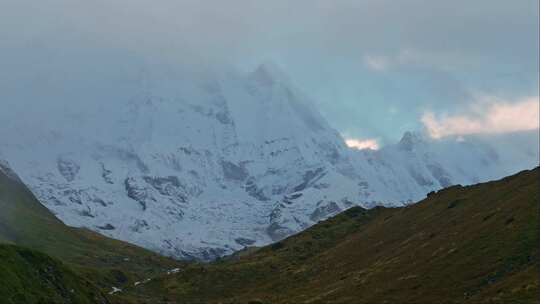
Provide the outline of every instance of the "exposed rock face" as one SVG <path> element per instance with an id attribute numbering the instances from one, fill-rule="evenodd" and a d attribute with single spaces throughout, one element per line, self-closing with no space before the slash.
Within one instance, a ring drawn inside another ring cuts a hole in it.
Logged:
<path id="1" fill-rule="evenodd" d="M 238 238 L 234 241 L 240 245 L 244 246 L 248 246 L 252 245 L 257 241 L 245 238 Z"/>
<path id="2" fill-rule="evenodd" d="M 62 176 L 67 180 L 65 181 L 72 182 L 75 178 L 78 173 L 79 173 L 80 167 L 76 162 L 70 159 L 63 157 L 59 157 L 57 161 L 57 164 L 58 170 Z"/>
<path id="3" fill-rule="evenodd" d="M 338 213 L 342 210 L 337 203 L 333 202 L 330 202 L 326 204 L 316 208 L 312 214 L 310 215 L 310 219 L 315 222 L 317 222 L 321 220 L 337 214 Z"/>
<path id="4" fill-rule="evenodd" d="M 142 92 L 137 86 L 126 92 L 113 92 L 116 98 L 72 117 L 66 115 L 59 128 L 35 130 L 32 138 L 18 138 L 2 133 L 23 128 L 15 122 L 0 130 L 0 138 L 9 138 L 11 142 L 0 143 L 0 150 L 43 203 L 68 225 L 84 227 L 179 258 L 208 260 L 251 245 L 260 246 L 284 238 L 353 205 L 372 207 L 379 205 L 399 206 L 421 199 L 427 192 L 458 183 L 467 184 L 503 176 L 536 164 L 539 153 L 533 149 L 508 158 L 488 142 L 472 138 L 468 141 L 433 141 L 418 133 L 406 133 L 400 143 L 375 151 L 353 151 L 347 148 L 339 134 L 331 128 L 302 93 L 298 92 L 274 66 L 262 66 L 250 75 L 212 75 L 181 77 L 172 72 L 149 80 L 148 89 Z M 520 159 L 520 164 L 509 163 L 508 159 Z"/>
<path id="5" fill-rule="evenodd" d="M 149 196 L 146 186 L 140 184 L 135 178 L 130 177 L 125 179 L 124 183 L 127 196 L 128 197 L 137 202 L 141 205 L 143 211 L 146 210 L 148 200 L 155 200 Z"/>
<path id="6" fill-rule="evenodd" d="M 226 161 L 222 161 L 221 164 L 223 171 L 224 178 L 228 180 L 244 181 L 248 176 L 249 174 L 244 166 L 240 165 L 237 165 L 231 162 Z"/>
<path id="7" fill-rule="evenodd" d="M 109 184 L 114 184 L 113 178 L 112 175 L 112 171 L 107 169 L 103 163 L 101 163 L 101 168 L 102 172 L 101 175 L 104 181 Z"/>

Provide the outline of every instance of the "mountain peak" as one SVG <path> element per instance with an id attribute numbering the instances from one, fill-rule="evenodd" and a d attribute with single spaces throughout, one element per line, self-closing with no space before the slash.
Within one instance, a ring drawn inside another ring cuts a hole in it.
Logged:
<path id="1" fill-rule="evenodd" d="M 273 86 L 277 83 L 284 83 L 288 82 L 288 77 L 286 73 L 276 64 L 272 62 L 266 62 L 261 64 L 250 74 L 250 78 L 257 82 L 258 84 L 266 86 Z"/>
<path id="2" fill-rule="evenodd" d="M 425 136 L 418 132 L 416 132 L 406 131 L 397 145 L 403 150 L 407 151 L 411 151 L 415 148 L 414 147 L 420 144 L 425 143 Z"/>

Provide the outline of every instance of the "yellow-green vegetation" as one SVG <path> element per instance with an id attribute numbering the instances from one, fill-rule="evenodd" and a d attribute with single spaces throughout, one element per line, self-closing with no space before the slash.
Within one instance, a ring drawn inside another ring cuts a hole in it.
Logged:
<path id="1" fill-rule="evenodd" d="M 465 187 L 455 186 L 433 193 L 417 204 L 403 208 L 377 208 L 370 210 L 354 208 L 285 240 L 264 248 L 243 253 L 232 258 L 207 265 L 195 264 L 186 267 L 177 275 L 163 276 L 141 287 L 129 290 L 126 298 L 148 303 L 540 303 L 539 245 L 540 223 L 540 168 L 497 181 Z"/>
<path id="2" fill-rule="evenodd" d="M 48 209 L 41 205 L 30 191 L 21 182 L 11 179 L 0 172 L 0 243 L 14 244 L 40 251 L 64 262 L 66 266 L 92 282 L 104 292 L 110 292 L 112 285 L 121 288 L 134 282 L 163 273 L 168 269 L 178 267 L 181 263 L 161 256 L 136 246 L 116 240 L 110 239 L 85 229 L 77 229 L 68 227 L 51 214 Z M 0 284 L 5 284 L 3 277 Z"/>
<path id="3" fill-rule="evenodd" d="M 60 262 L 42 253 L 12 245 L 0 245 L 0 304 L 18 304 L 23 303 L 27 304 L 42 303 L 109 303 L 103 294 L 95 286 L 79 276 L 69 269 Z"/>

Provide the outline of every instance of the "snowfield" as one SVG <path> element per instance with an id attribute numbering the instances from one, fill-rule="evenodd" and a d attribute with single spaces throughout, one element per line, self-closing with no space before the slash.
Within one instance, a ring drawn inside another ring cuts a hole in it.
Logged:
<path id="1" fill-rule="evenodd" d="M 5 121 L 1 131 L 0 158 L 7 160 L 15 171 L 30 187 L 43 204 L 68 225 L 88 228 L 108 236 L 127 241 L 176 258 L 210 260 L 249 246 L 261 246 L 279 240 L 352 206 L 401 206 L 422 199 L 428 192 L 455 184 L 470 184 L 497 178 L 538 165 L 538 137 L 536 132 L 506 135 L 505 140 L 495 137 L 450 138 L 434 140 L 420 132 L 407 132 L 399 143 L 387 146 L 377 151 L 348 149 L 341 137 L 322 117 L 307 98 L 292 85 L 285 75 L 272 65 L 263 65 L 247 76 L 237 73 L 209 73 L 192 77 L 172 71 L 148 75 L 131 86 L 123 83 L 110 93 L 110 99 L 95 101 L 78 111 L 68 110 L 53 123 L 41 125 L 37 122 L 25 120 L 24 115 Z M 6 171 L 7 165 L 0 165 L 0 170 Z"/>

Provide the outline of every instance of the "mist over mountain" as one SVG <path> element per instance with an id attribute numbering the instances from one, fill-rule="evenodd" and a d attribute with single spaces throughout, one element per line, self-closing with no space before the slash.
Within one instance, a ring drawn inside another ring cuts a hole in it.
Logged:
<path id="1" fill-rule="evenodd" d="M 205 70 L 225 70 L 224 66 L 232 66 L 243 73 L 254 69 L 261 62 L 269 60 L 282 65 L 296 84 L 307 93 L 334 128 L 347 137 L 359 139 L 375 139 L 384 145 L 398 141 L 404 132 L 422 128 L 422 116 L 428 112 L 441 119 L 447 116 L 472 114 L 478 118 L 494 104 L 514 105 L 529 97 L 537 103 L 531 112 L 538 112 L 538 0 L 511 2 L 501 0 L 455 1 L 448 3 L 413 0 L 397 4 L 390 0 L 335 1 L 313 0 L 259 2 L 234 0 L 222 3 L 188 0 L 163 0 L 157 3 L 139 0 L 96 1 L 50 0 L 47 4 L 30 0 L 0 1 L 0 67 L 0 97 L 3 107 L 0 116 L 25 118 L 28 125 L 41 126 L 56 121 L 55 115 L 74 115 L 84 108 L 95 108 L 95 104 L 133 96 L 145 87 L 141 83 L 162 80 L 181 73 L 184 78 L 198 77 Z M 145 80 L 142 75 L 153 74 Z"/>
<path id="2" fill-rule="evenodd" d="M 38 83 L 23 94 L 16 94 L 8 111 L 1 111 L 0 152 L 44 204 L 68 225 L 87 228 L 178 258 L 209 260 L 252 245 L 264 245 L 284 238 L 355 205 L 364 207 L 405 205 L 425 197 L 426 193 L 455 184 L 470 184 L 498 178 L 536 165 L 538 161 L 538 137 L 536 131 L 493 136 L 464 136 L 433 139 L 423 131 L 405 133 L 401 141 L 378 150 L 352 150 L 346 146 L 341 135 L 328 124 L 305 93 L 300 91 L 279 67 L 271 63 L 263 64 L 250 73 L 241 73 L 228 66 L 207 68 L 190 65 L 138 65 L 132 62 L 127 70 L 109 67 L 103 77 L 82 73 L 54 73 L 57 77 L 43 76 L 50 82 Z M 81 63 L 89 69 L 93 63 Z"/>
<path id="3" fill-rule="evenodd" d="M 539 0 L 456 0 L 452 1 L 336 0 L 209 1 L 199 0 L 0 0 L 0 304 L 83 303 L 110 304 L 234 303 L 243 304 L 296 303 L 389 303 L 538 304 L 540 244 L 538 203 L 540 187 Z"/>

